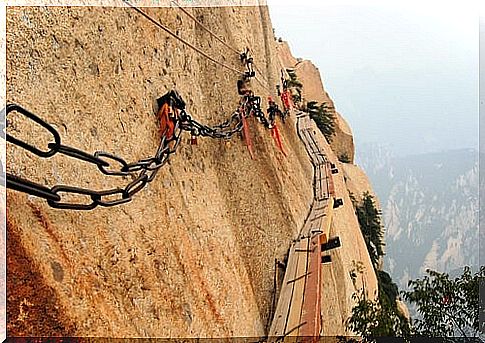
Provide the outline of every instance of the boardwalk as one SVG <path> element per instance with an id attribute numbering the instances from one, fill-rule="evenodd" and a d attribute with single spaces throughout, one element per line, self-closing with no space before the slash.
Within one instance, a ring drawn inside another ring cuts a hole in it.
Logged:
<path id="1" fill-rule="evenodd" d="M 321 336 L 321 264 L 326 261 L 322 253 L 322 245 L 328 241 L 332 218 L 335 197 L 332 177 L 332 166 L 317 143 L 313 126 L 310 117 L 305 113 L 301 112 L 297 114 L 297 126 L 298 134 L 304 145 L 314 169 L 313 187 L 314 195 L 309 213 L 297 237 L 290 247 L 285 276 L 281 288 L 279 299 L 269 333 L 270 341 L 276 341 L 292 337 L 316 337 Z"/>

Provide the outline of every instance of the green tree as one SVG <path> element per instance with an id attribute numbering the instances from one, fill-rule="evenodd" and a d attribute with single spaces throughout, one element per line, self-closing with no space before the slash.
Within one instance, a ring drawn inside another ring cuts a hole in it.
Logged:
<path id="1" fill-rule="evenodd" d="M 384 249 L 383 230 L 379 213 L 375 205 L 374 198 L 369 192 L 364 192 L 361 204 L 357 205 L 356 212 L 358 220 L 370 257 L 375 269 L 379 268 L 378 267 L 380 257 L 384 255 Z"/>
<path id="2" fill-rule="evenodd" d="M 287 81 L 288 88 L 289 87 L 293 87 L 301 89 L 303 86 L 303 85 L 298 79 L 298 77 L 295 70 L 293 69 L 286 69 L 286 70 L 288 74 L 289 78 Z"/>
<path id="3" fill-rule="evenodd" d="M 377 271 L 378 287 L 378 299 L 368 299 L 364 289 L 362 289 L 353 294 L 353 298 L 356 303 L 352 310 L 352 314 L 347 320 L 345 324 L 347 329 L 362 337 L 365 342 L 372 342 L 374 337 L 410 337 L 411 329 L 409 321 L 397 306 L 396 301 L 399 295 L 398 287 L 392 280 L 388 273 L 379 270 Z M 351 272 L 354 288 L 356 284 L 353 278 L 356 278 L 357 273 L 362 274 L 363 270 L 362 265 L 359 269 L 355 263 Z"/>
<path id="4" fill-rule="evenodd" d="M 407 284 L 412 290 L 403 292 L 404 299 L 415 305 L 419 318 L 413 321 L 414 335 L 430 337 L 447 337 L 458 336 L 467 338 L 478 337 L 480 331 L 479 322 L 479 281 L 485 277 L 485 266 L 481 266 L 479 271 L 474 274 L 467 265 L 461 275 L 453 279 L 446 273 L 442 273 L 428 269 L 425 276 L 421 279 L 412 280 Z"/>
<path id="5" fill-rule="evenodd" d="M 448 342 L 477 342 L 477 338 L 483 338 L 480 333 L 479 311 L 479 284 L 485 276 L 485 266 L 481 266 L 479 271 L 473 274 L 469 267 L 464 267 L 463 274 L 452 279 L 448 274 L 430 270 L 426 271 L 427 275 L 420 279 L 413 280 L 409 282 L 410 291 L 401 292 L 404 298 L 416 307 L 419 318 L 413 320 L 409 324 L 396 307 L 397 287 L 386 272 L 378 271 L 379 291 L 379 298 L 375 300 L 370 300 L 365 297 L 362 292 L 354 295 L 357 304 L 352 310 L 352 315 L 346 322 L 347 328 L 363 338 L 365 342 L 373 341 L 373 337 L 387 336 L 411 338 L 416 337 L 439 337 Z"/>
<path id="6" fill-rule="evenodd" d="M 378 298 L 374 300 L 367 298 L 363 290 L 354 294 L 353 298 L 356 302 L 356 306 L 352 310 L 352 315 L 346 322 L 346 328 L 363 337 L 365 342 L 373 341 L 373 337 L 389 336 L 394 337 L 406 337 L 410 336 L 411 330 L 409 321 L 397 306 L 397 302 L 399 295 L 399 291 L 397 286 L 388 273 L 379 269 L 379 260 L 384 254 L 383 228 L 381 222 L 380 214 L 375 204 L 373 196 L 368 192 L 364 192 L 361 202 L 358 202 L 353 195 L 351 197 L 365 242 L 377 277 L 378 285 Z"/>
<path id="7" fill-rule="evenodd" d="M 306 110 L 310 116 L 311 117 L 317 115 L 318 115 L 319 111 L 319 105 L 317 101 L 308 101 L 306 105 Z"/>
<path id="8" fill-rule="evenodd" d="M 367 299 L 362 293 L 352 295 L 357 304 L 353 307 L 351 316 L 346 322 L 346 328 L 363 338 L 364 342 L 372 342 L 374 337 L 409 337 L 410 333 L 410 328 L 409 323 L 405 317 L 397 310 L 396 306 L 385 302 L 381 298 L 374 300 Z"/>
<path id="9" fill-rule="evenodd" d="M 391 276 L 386 272 L 378 269 L 377 274 L 379 295 L 382 300 L 392 305 L 395 305 L 395 301 L 399 296 L 399 291 L 398 287 L 392 280 Z"/>
<path id="10" fill-rule="evenodd" d="M 324 135 L 328 142 L 332 142 L 332 137 L 335 132 L 335 117 L 329 106 L 325 103 L 319 104 L 315 101 L 311 101 L 307 103 L 307 111 L 309 114 L 311 119 L 313 119 L 319 129 Z"/>

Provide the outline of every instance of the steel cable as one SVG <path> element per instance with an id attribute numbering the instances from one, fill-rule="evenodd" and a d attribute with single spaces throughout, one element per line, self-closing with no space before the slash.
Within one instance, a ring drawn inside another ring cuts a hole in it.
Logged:
<path id="1" fill-rule="evenodd" d="M 212 57 L 205 52 L 195 46 L 189 42 L 185 40 L 144 12 L 127 0 L 121 0 L 129 6 L 135 10 L 140 14 L 174 38 L 180 41 L 211 61 L 229 70 L 237 73 L 243 75 L 245 72 L 232 67 Z M 172 0 L 178 7 L 198 24 L 202 27 L 219 41 L 234 52 L 239 55 L 241 54 L 237 50 L 226 43 L 218 36 L 210 30 L 187 11 L 181 7 L 177 3 Z M 271 93 L 268 81 L 265 79 L 266 85 L 256 76 L 255 77 L 256 81 L 266 90 Z M 259 69 L 255 66 L 256 70 L 260 73 Z"/>
<path id="2" fill-rule="evenodd" d="M 189 42 L 180 37 L 172 31 L 141 10 L 137 7 L 132 4 L 127 0 L 121 0 L 124 2 L 154 24 L 176 39 L 180 41 L 211 61 L 227 69 L 240 74 L 244 74 L 244 72 L 228 65 L 222 62 L 217 60 L 206 53 Z"/>
<path id="3" fill-rule="evenodd" d="M 224 41 L 221 37 L 216 34 L 196 18 L 181 6 L 178 2 L 179 1 L 171 0 L 171 3 L 175 4 L 178 8 L 196 23 L 217 40 L 222 44 L 232 51 L 238 55 L 242 54 L 241 53 L 241 52 Z M 262 74 L 261 70 L 256 66 L 258 65 L 254 65 L 255 68 L 257 72 L 261 75 L 263 75 Z M 269 83 L 267 79 L 263 77 L 262 78 L 268 87 Z M 264 85 L 263 86 L 256 75 L 255 79 L 256 78 L 260 84 L 268 90 Z"/>
<path id="4" fill-rule="evenodd" d="M 241 52 L 236 49 L 228 44 L 222 39 L 212 31 L 208 28 L 196 18 L 181 6 L 178 3 L 178 1 L 171 0 L 172 3 L 176 5 L 179 9 L 189 17 L 206 31 L 212 36 L 225 46 L 231 50 L 238 55 L 242 54 L 241 53 Z"/>

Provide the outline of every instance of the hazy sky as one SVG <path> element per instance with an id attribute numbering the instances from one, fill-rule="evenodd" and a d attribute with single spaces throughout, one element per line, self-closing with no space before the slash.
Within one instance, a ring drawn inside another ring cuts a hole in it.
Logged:
<path id="1" fill-rule="evenodd" d="M 312 1 L 304 0 L 294 1 L 268 0 L 272 20 L 277 36 L 289 41 L 294 56 L 312 60 L 320 70 L 326 89 L 335 102 L 337 110 L 347 119 L 353 130 L 358 152 L 363 143 L 378 142 L 391 147 L 396 154 L 400 155 L 478 146 L 478 9 L 471 2 L 459 1 L 450 2 L 429 0 L 408 1 Z"/>

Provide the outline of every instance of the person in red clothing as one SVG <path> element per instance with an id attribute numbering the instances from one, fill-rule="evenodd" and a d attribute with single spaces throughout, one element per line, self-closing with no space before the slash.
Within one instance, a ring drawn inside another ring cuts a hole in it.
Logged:
<path id="1" fill-rule="evenodd" d="M 289 112 L 293 106 L 292 97 L 291 99 L 291 94 L 288 87 L 288 81 L 285 79 L 283 70 L 281 70 L 281 74 L 282 92 L 278 86 L 278 94 L 280 97 L 283 104 L 284 114 L 288 116 Z"/>
<path id="2" fill-rule="evenodd" d="M 289 112 L 292 107 L 291 102 L 291 95 L 288 90 L 289 89 L 285 89 L 282 93 L 281 98 L 285 112 L 289 113 Z"/>

